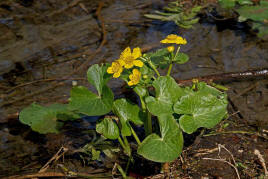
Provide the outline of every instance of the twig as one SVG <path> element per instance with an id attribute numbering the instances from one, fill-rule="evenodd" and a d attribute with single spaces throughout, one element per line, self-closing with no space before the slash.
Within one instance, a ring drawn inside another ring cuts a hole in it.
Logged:
<path id="1" fill-rule="evenodd" d="M 54 11 L 51 13 L 47 15 L 46 16 L 46 17 L 50 17 L 55 15 L 58 14 L 59 14 L 66 10 L 75 6 L 83 0 L 73 0 L 70 4 L 58 10 Z"/>
<path id="2" fill-rule="evenodd" d="M 9 93 L 14 90 L 18 88 L 23 87 L 29 85 L 31 85 L 37 83 L 43 82 L 56 81 L 72 80 L 88 80 L 85 78 L 68 78 L 70 79 L 64 78 L 52 78 L 50 79 L 42 79 L 29 82 L 20 84 L 14 87 L 9 89 L 7 92 L 8 93 Z"/>
<path id="3" fill-rule="evenodd" d="M 217 135 L 226 134 L 245 134 L 252 135 L 256 135 L 265 139 L 268 140 L 268 137 L 266 137 L 262 135 L 258 132 L 243 131 L 222 131 L 224 132 L 219 132 L 211 133 L 203 135 L 205 137 Z"/>
<path id="4" fill-rule="evenodd" d="M 98 174 L 94 173 L 90 174 L 86 173 L 80 173 L 74 172 L 70 170 L 63 165 L 62 164 L 58 164 L 59 167 L 66 173 L 67 173 L 67 176 L 79 178 L 88 178 L 92 179 L 101 178 L 109 178 L 112 176 L 109 174 Z"/>
<path id="5" fill-rule="evenodd" d="M 16 175 L 4 178 L 7 179 L 26 179 L 43 177 L 47 178 L 48 177 L 66 177 L 68 176 L 63 173 L 57 172 L 46 172 L 44 173 L 39 173 L 24 175 L 22 176 Z"/>
<path id="6" fill-rule="evenodd" d="M 47 91 L 63 85 L 65 84 L 62 82 L 60 83 L 54 83 L 53 85 L 40 90 L 29 94 L 21 97 L 14 100 L 1 103 L 0 102 L 0 107 L 7 106 L 5 105 L 10 105 L 15 103 L 26 99 L 34 96 Z"/>
<path id="7" fill-rule="evenodd" d="M 107 41 L 107 36 L 106 38 L 107 31 L 106 31 L 104 22 L 102 16 L 100 14 L 101 10 L 103 7 L 104 3 L 102 2 L 100 2 L 98 8 L 96 12 L 96 15 L 101 24 L 102 32 L 102 39 L 101 43 L 94 53 L 84 62 L 76 69 L 66 77 L 69 77 L 78 72 L 79 71 L 83 70 L 96 55 L 100 52 L 102 48 L 105 44 Z"/>
<path id="8" fill-rule="evenodd" d="M 219 159 L 211 158 L 202 158 L 205 160 L 209 160 L 220 161 L 226 163 L 235 169 L 235 171 L 237 175 L 238 179 L 240 179 L 240 177 L 237 167 L 235 166 L 236 162 L 231 152 L 224 146 L 220 144 L 218 144 L 218 148 L 219 152 L 218 156 L 219 156 Z M 225 149 L 229 154 L 231 157 L 233 161 L 234 165 L 230 162 L 225 159 L 221 159 L 219 155 L 220 154 L 221 150 L 221 148 Z"/>
<path id="9" fill-rule="evenodd" d="M 255 84 L 251 85 L 243 90 L 238 94 L 234 97 L 233 96 L 232 100 L 235 100 L 239 97 L 245 94 L 253 89 L 257 86 L 257 83 L 253 83 Z"/>
<path id="10" fill-rule="evenodd" d="M 46 171 L 51 163 L 54 162 L 55 162 L 65 154 L 68 150 L 68 148 L 61 147 L 55 155 L 41 168 L 38 173 L 42 173 Z"/>
<path id="11" fill-rule="evenodd" d="M 267 77 L 268 75 L 268 69 L 264 68 L 266 69 L 260 69 L 252 70 L 241 72 L 236 72 L 217 74 L 204 76 L 202 77 L 195 77 L 190 79 L 184 80 L 182 80 L 176 79 L 177 83 L 184 85 L 191 83 L 192 83 L 192 79 L 197 79 L 200 81 L 204 81 L 208 83 L 210 83 L 214 81 L 221 81 L 233 79 L 243 79 L 250 78 L 263 77 Z"/>
<path id="12" fill-rule="evenodd" d="M 264 168 L 265 176 L 268 177 L 268 173 L 264 158 L 263 157 L 258 149 L 255 149 L 254 152 L 255 156 L 256 154 L 258 158 L 261 163 L 262 167 Z"/>

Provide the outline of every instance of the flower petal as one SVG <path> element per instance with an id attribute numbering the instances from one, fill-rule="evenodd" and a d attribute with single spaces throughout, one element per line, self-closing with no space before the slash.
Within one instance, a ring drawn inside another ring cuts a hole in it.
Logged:
<path id="1" fill-rule="evenodd" d="M 118 73 L 114 73 L 113 76 L 114 78 L 118 78 L 119 77 L 121 73 L 117 72 Z"/>
<path id="2" fill-rule="evenodd" d="M 137 47 L 133 49 L 133 54 L 132 54 L 134 58 L 135 59 L 136 59 L 142 56 L 141 49 L 138 47 Z"/>
<path id="3" fill-rule="evenodd" d="M 142 67 L 143 66 L 143 62 L 139 60 L 136 60 L 133 62 L 135 66 Z"/>
<path id="4" fill-rule="evenodd" d="M 129 81 L 128 84 L 129 86 L 133 86 L 134 85 L 133 81 Z"/>
<path id="5" fill-rule="evenodd" d="M 113 72 L 113 68 L 112 67 L 108 67 L 107 72 L 107 73 L 112 74 Z"/>
<path id="6" fill-rule="evenodd" d="M 129 77 L 130 80 L 134 79 L 133 78 L 133 74 L 130 74 Z"/>
<path id="7" fill-rule="evenodd" d="M 123 58 L 127 58 L 125 57 L 131 56 L 131 51 L 130 47 L 128 47 L 121 53 L 120 58 L 120 59 Z"/>
<path id="8" fill-rule="evenodd" d="M 120 59 L 117 60 L 121 66 L 124 66 L 125 64 L 124 60 Z"/>
<path id="9" fill-rule="evenodd" d="M 133 67 L 135 65 L 132 63 L 127 63 L 123 66 L 127 69 L 129 69 Z"/>

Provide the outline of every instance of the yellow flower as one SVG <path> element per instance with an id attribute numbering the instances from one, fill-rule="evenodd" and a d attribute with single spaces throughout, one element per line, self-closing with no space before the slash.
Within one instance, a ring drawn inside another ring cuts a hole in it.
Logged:
<path id="1" fill-rule="evenodd" d="M 107 73 L 112 74 L 113 74 L 114 79 L 115 78 L 118 78 L 121 74 L 123 70 L 123 64 L 118 60 L 111 63 L 113 64 L 109 67 L 108 66 Z"/>
<path id="2" fill-rule="evenodd" d="M 174 51 L 175 47 L 174 49 L 174 46 L 168 46 L 167 49 L 170 53 Z"/>
<path id="3" fill-rule="evenodd" d="M 193 84 L 194 83 L 198 83 L 200 81 L 197 79 L 192 79 Z"/>
<path id="4" fill-rule="evenodd" d="M 133 69 L 132 74 L 129 75 L 130 82 L 129 80 L 128 85 L 130 86 L 137 85 L 139 83 L 141 76 L 141 74 L 139 70 L 135 69 Z"/>
<path id="5" fill-rule="evenodd" d="M 121 53 L 119 61 L 123 64 L 126 69 L 129 69 L 133 67 L 134 66 L 142 67 L 143 66 L 143 62 L 139 60 L 135 60 L 142 56 L 141 51 L 139 47 L 133 49 L 133 53 L 131 53 L 131 51 L 130 47 L 128 47 Z"/>
<path id="6" fill-rule="evenodd" d="M 183 45 L 187 43 L 186 39 L 185 39 L 180 36 L 178 36 L 174 34 L 169 34 L 171 35 L 168 35 L 165 39 L 160 41 L 162 43 L 168 43 L 181 44 Z"/>

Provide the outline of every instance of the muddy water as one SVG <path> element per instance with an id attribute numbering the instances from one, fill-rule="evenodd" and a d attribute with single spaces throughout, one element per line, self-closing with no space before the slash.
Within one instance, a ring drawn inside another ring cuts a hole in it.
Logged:
<path id="1" fill-rule="evenodd" d="M 1 34 L 0 39 L 0 103 L 12 101 L 51 85 L 48 81 L 31 84 L 12 89 L 18 85 L 41 79 L 63 78 L 69 74 L 92 55 L 102 40 L 99 22 L 94 14 L 98 6 L 96 1 L 84 1 L 71 7 L 66 6 L 72 1 L 61 1 L 51 0 L 46 2 L 40 1 L 35 1 L 26 5 L 22 2 L 20 3 L 8 1 L 0 3 L 0 30 Z M 193 29 L 185 30 L 178 27 L 172 23 L 155 21 L 149 22 L 141 15 L 160 8 L 164 5 L 165 1 L 125 1 L 115 0 L 106 2 L 101 12 L 107 32 L 107 42 L 98 55 L 89 61 L 87 66 L 102 62 L 110 62 L 118 58 L 119 54 L 125 47 L 148 46 L 157 43 L 167 35 L 173 33 L 179 34 L 186 38 L 189 43 L 180 49 L 190 55 L 190 61 L 183 65 L 175 65 L 173 73 L 176 78 L 184 79 L 216 73 L 233 72 L 268 67 L 268 43 L 261 41 L 251 34 L 246 33 L 246 28 L 237 27 L 230 29 L 222 29 L 213 22 L 204 20 L 201 24 L 196 24 Z M 62 102 L 67 101 L 71 87 L 72 79 L 70 79 L 65 85 L 16 102 L 9 105 L 5 105 L 0 108 L 1 115 L 0 120 L 0 176 L 18 174 L 38 171 L 54 154 L 62 145 L 72 148 L 81 147 L 94 137 L 81 132 L 81 130 L 88 130 L 91 123 L 85 119 L 67 125 L 66 130 L 72 128 L 72 132 L 64 132 L 58 135 L 40 135 L 33 132 L 26 126 L 20 124 L 14 114 L 34 101 L 46 105 L 56 102 Z M 267 96 L 267 79 L 251 81 L 238 81 L 224 84 L 230 88 L 229 93 L 234 109 L 239 111 L 239 118 L 249 125 L 254 126 L 258 129 L 265 129 L 268 123 Z M 122 82 L 113 80 L 110 84 L 116 94 Z M 85 70 L 74 74 L 73 78 L 80 78 L 85 76 Z M 79 80 L 78 85 L 88 85 L 85 81 Z M 81 170 L 77 168 L 72 169 Z"/>

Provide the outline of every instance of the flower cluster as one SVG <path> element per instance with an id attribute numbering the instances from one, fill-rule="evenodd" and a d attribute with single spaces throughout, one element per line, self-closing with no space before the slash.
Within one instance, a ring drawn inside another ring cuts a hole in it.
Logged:
<path id="1" fill-rule="evenodd" d="M 120 58 L 113 62 L 112 61 L 112 65 L 107 69 L 107 73 L 109 74 L 113 74 L 113 77 L 116 78 L 120 77 L 121 73 L 126 69 L 131 69 L 134 67 L 143 67 L 143 62 L 138 59 L 142 56 L 141 49 L 138 47 L 134 48 L 132 52 L 130 47 L 128 47 L 121 53 Z M 185 39 L 180 36 L 174 34 L 170 34 L 164 39 L 160 41 L 161 43 L 168 44 L 172 44 L 183 45 L 187 43 L 186 39 Z M 130 86 L 137 85 L 140 81 L 141 77 L 141 73 L 138 69 L 134 68 L 129 76 L 128 86 L 129 85 Z M 167 49 L 172 54 L 175 48 L 174 46 L 168 46 Z M 158 71 L 154 69 L 158 73 L 159 77 L 160 75 Z M 179 49 L 178 47 L 177 51 L 177 53 Z"/>
<path id="2" fill-rule="evenodd" d="M 122 73 L 124 68 L 126 69 L 130 69 L 134 67 L 134 66 L 141 67 L 144 65 L 142 61 L 137 59 L 142 56 L 141 49 L 138 47 L 133 49 L 133 51 L 132 53 L 130 47 L 127 47 L 121 54 L 119 59 L 111 63 L 113 64 L 107 69 L 107 73 L 112 74 L 114 78 L 118 78 L 121 74 Z M 138 84 L 141 77 L 141 73 L 136 69 L 133 69 L 132 73 L 129 77 L 130 81 L 128 83 L 129 87 L 130 86 Z"/>
<path id="3" fill-rule="evenodd" d="M 160 41 L 162 43 L 172 43 L 180 45 L 184 45 L 187 44 L 187 43 L 186 39 L 183 38 L 174 34 L 169 34 L 171 35 L 168 35 L 165 39 Z"/>

